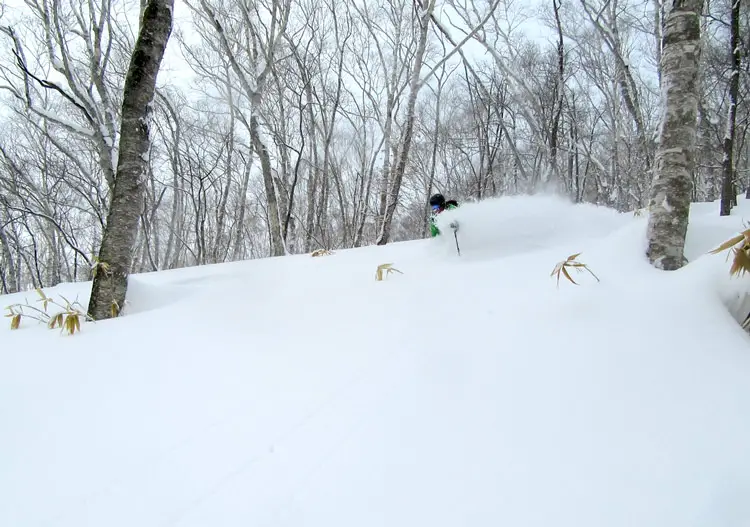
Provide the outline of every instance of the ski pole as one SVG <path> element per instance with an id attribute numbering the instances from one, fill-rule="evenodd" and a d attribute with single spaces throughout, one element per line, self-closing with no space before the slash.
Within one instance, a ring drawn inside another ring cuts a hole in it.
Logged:
<path id="1" fill-rule="evenodd" d="M 460 257 L 460 250 L 459 243 L 457 238 L 457 234 L 458 226 L 455 224 L 451 224 L 452 229 L 453 227 L 454 236 L 456 243 L 457 252 Z"/>

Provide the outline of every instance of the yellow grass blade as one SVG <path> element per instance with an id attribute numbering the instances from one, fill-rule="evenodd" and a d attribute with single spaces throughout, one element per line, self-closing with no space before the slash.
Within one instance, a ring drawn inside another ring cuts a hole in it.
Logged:
<path id="1" fill-rule="evenodd" d="M 563 267 L 562 270 L 562 272 L 567 279 L 571 282 L 576 285 L 578 285 L 572 278 L 566 268 L 567 267 Z"/>
<path id="2" fill-rule="evenodd" d="M 740 276 L 746 273 L 750 273 L 750 256 L 744 248 L 740 249 L 736 248 L 733 250 L 734 256 L 730 270 L 730 276 Z"/>
<path id="3" fill-rule="evenodd" d="M 42 289 L 40 288 L 36 288 L 36 291 L 40 297 L 38 301 L 43 303 L 43 307 L 45 312 L 47 311 L 48 305 L 52 300 L 48 297 L 46 295 Z"/>
<path id="4" fill-rule="evenodd" d="M 711 254 L 716 254 L 723 251 L 728 249 L 734 246 L 744 239 L 746 239 L 748 233 L 750 233 L 750 229 L 724 242 L 720 246 L 713 250 L 708 253 Z"/>
<path id="5" fill-rule="evenodd" d="M 80 322 L 78 314 L 74 313 L 75 314 L 69 314 L 66 318 L 64 324 L 65 328 L 68 332 L 69 335 L 73 335 L 76 331 L 80 331 Z"/>
<path id="6" fill-rule="evenodd" d="M 579 285 L 572 277 L 569 271 L 569 268 L 575 269 L 578 273 L 585 271 L 589 272 L 597 281 L 600 281 L 598 277 L 591 271 L 586 264 L 576 260 L 582 253 L 580 252 L 569 256 L 564 260 L 557 263 L 550 274 L 550 277 L 556 276 L 557 287 L 559 287 L 559 283 L 561 276 L 565 276 L 570 282 L 576 285 Z"/>
<path id="7" fill-rule="evenodd" d="M 63 325 L 63 320 L 64 314 L 62 313 L 58 313 L 49 320 L 48 326 L 50 329 L 54 329 L 59 326 L 60 327 L 64 326 Z"/>
<path id="8" fill-rule="evenodd" d="M 404 274 L 399 270 L 392 267 L 393 263 L 386 263 L 378 266 L 376 272 L 376 281 L 382 281 L 389 273 L 393 272 L 397 272 L 400 274 Z"/>

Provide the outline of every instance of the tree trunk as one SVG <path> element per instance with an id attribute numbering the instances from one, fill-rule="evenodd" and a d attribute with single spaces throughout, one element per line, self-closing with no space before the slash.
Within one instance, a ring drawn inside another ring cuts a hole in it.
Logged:
<path id="1" fill-rule="evenodd" d="M 441 109 L 441 105 L 443 82 L 442 76 L 437 79 L 437 84 L 435 110 L 434 133 L 432 140 L 432 147 L 430 157 L 430 161 L 429 176 L 425 201 L 423 208 L 422 229 L 421 234 L 424 239 L 429 235 L 429 218 L 430 214 L 429 199 L 433 190 L 437 160 L 438 147 L 440 139 Z"/>
<path id="2" fill-rule="evenodd" d="M 226 140 L 227 148 L 225 170 L 226 181 L 222 191 L 217 213 L 214 243 L 212 253 L 212 259 L 214 263 L 219 263 L 225 261 L 229 251 L 230 241 L 229 242 L 230 234 L 225 235 L 224 230 L 227 213 L 227 205 L 233 180 L 233 174 L 235 143 L 235 107 L 233 96 L 231 83 L 227 80 L 226 85 L 229 110 L 229 115 L 228 132 Z M 230 73 L 225 66 L 225 78 L 229 78 Z"/>
<path id="3" fill-rule="evenodd" d="M 663 39 L 664 15 L 663 17 L 664 7 L 662 0 L 652 0 L 653 4 L 654 16 L 653 20 L 654 22 L 654 32 L 656 37 L 655 54 L 657 64 L 661 64 Z M 661 68 L 658 68 L 658 80 L 661 85 Z"/>
<path id="4" fill-rule="evenodd" d="M 703 8 L 704 0 L 673 0 L 666 19 L 662 60 L 662 94 L 663 114 L 658 148 L 656 155 L 655 179 L 651 191 L 647 256 L 652 265 L 662 270 L 676 270 L 684 265 L 684 244 L 687 231 L 692 187 L 692 176 L 695 166 L 695 155 L 698 105 L 697 80 L 701 46 L 700 16 Z"/>
<path id="5" fill-rule="evenodd" d="M 383 144 L 383 162 L 380 173 L 378 195 L 378 207 L 375 222 L 376 226 L 381 225 L 384 221 L 386 214 L 388 198 L 388 189 L 391 178 L 392 132 L 395 108 L 395 96 L 391 92 L 388 96 L 383 135 L 384 139 Z M 393 77 L 395 80 L 395 72 Z"/>
<path id="6" fill-rule="evenodd" d="M 4 231 L 4 227 L 0 224 L 0 249 L 2 250 L 3 258 L 6 262 L 7 276 L 3 281 L 3 293 L 14 293 L 19 291 L 19 286 L 18 275 L 14 260 L 10 248 L 10 243 Z"/>
<path id="7" fill-rule="evenodd" d="M 270 254 L 272 257 L 283 256 L 287 253 L 286 248 L 283 238 L 276 190 L 273 179 L 270 155 L 266 144 L 261 136 L 260 125 L 257 117 L 254 113 L 250 119 L 250 131 L 252 144 L 259 157 L 266 195 L 266 199 L 268 207 L 268 215 L 270 242 Z M 259 111 L 258 101 L 255 101 L 253 112 Z"/>
<path id="8" fill-rule="evenodd" d="M 246 253 L 244 245 L 243 231 L 245 220 L 247 204 L 247 195 L 254 154 L 252 149 L 248 154 L 243 173 L 241 188 L 239 195 L 240 203 L 236 222 L 237 226 L 233 243 L 232 260 L 244 259 Z"/>
<path id="9" fill-rule="evenodd" d="M 118 314 L 124 304 L 127 291 L 127 283 L 143 200 L 146 166 L 146 155 L 150 142 L 148 125 L 158 72 L 172 28 L 172 16 L 174 0 L 147 0 L 143 9 L 140 32 L 133 51 L 123 91 L 122 119 L 117 172 L 106 226 L 99 254 L 99 265 L 93 281 L 91 297 L 88 309 L 89 315 L 96 320 L 106 319 Z"/>
<path id="10" fill-rule="evenodd" d="M 741 0 L 732 0 L 730 45 L 732 57 L 732 67 L 729 90 L 728 114 L 727 118 L 726 131 L 723 141 L 723 150 L 721 199 L 720 216 L 728 216 L 736 200 L 734 150 L 737 106 L 741 61 L 741 54 L 739 38 L 739 21 Z"/>
<path id="11" fill-rule="evenodd" d="M 552 176 L 555 180 L 554 183 L 559 188 L 563 188 L 562 182 L 560 176 L 557 158 L 560 122 L 563 105 L 565 89 L 565 62 L 563 32 L 559 12 L 562 0 L 553 0 L 553 9 L 556 25 L 558 38 L 557 47 L 557 77 L 553 86 L 554 95 L 553 104 L 553 119 L 550 134 L 550 160 L 552 172 Z"/>
<path id="12" fill-rule="evenodd" d="M 303 248 L 303 252 L 307 253 L 312 250 L 312 245 L 314 232 L 315 216 L 318 212 L 316 209 L 316 196 L 320 179 L 320 165 L 318 159 L 318 146 L 316 133 L 317 129 L 315 124 L 316 120 L 312 94 L 312 88 L 310 78 L 304 77 L 305 83 L 304 88 L 306 100 L 306 106 L 309 118 L 309 135 L 311 147 L 312 166 L 308 170 L 308 177 L 306 202 L 307 208 L 305 220 L 305 235 Z"/>

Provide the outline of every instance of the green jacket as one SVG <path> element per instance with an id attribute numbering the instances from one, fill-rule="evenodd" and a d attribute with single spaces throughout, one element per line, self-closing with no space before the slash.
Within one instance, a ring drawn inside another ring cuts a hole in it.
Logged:
<path id="1" fill-rule="evenodd" d="M 434 237 L 440 234 L 440 230 L 438 228 L 436 224 L 437 214 L 433 212 L 430 215 L 430 227 L 431 237 Z M 451 210 L 457 208 L 454 204 L 449 204 L 442 210 Z"/>

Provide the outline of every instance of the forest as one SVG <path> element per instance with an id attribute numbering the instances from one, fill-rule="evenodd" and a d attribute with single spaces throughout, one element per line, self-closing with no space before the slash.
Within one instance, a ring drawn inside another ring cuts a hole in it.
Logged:
<path id="1" fill-rule="evenodd" d="M 174 4 L 174 24 L 150 109 L 150 139 L 131 273 L 144 272 L 272 256 L 382 244 L 428 237 L 428 198 L 435 191 L 463 202 L 508 195 L 550 192 L 636 214 L 648 205 L 664 108 L 661 84 L 665 0 L 177 0 Z M 18 0 L 1 3 L 0 25 L 0 294 L 90 279 L 96 266 L 116 177 L 122 119 L 123 89 L 138 31 L 141 3 L 130 0 Z M 698 125 L 691 201 L 722 200 L 715 214 L 729 214 L 738 193 L 750 192 L 749 88 L 750 12 L 739 0 L 710 0 L 702 7 L 698 94 Z"/>

